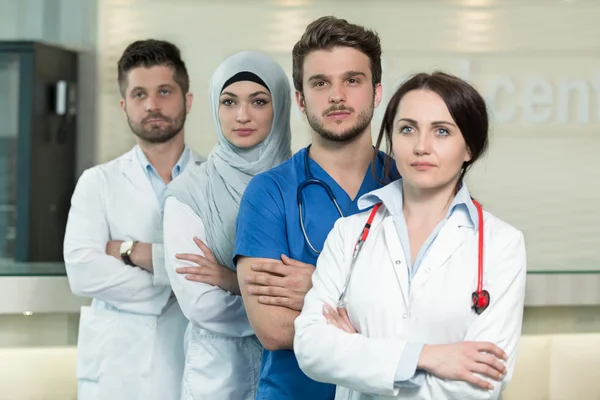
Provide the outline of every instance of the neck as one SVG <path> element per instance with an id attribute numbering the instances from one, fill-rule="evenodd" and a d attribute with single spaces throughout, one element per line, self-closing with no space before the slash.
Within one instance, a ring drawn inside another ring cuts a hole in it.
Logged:
<path id="1" fill-rule="evenodd" d="M 369 128 L 357 138 L 350 142 L 334 142 L 327 140 L 316 134 L 313 134 L 313 140 L 310 149 L 310 157 L 332 176 L 339 173 L 352 174 L 353 172 L 360 173 L 361 181 L 367 168 L 371 161 L 373 156 L 373 146 Z"/>
<path id="2" fill-rule="evenodd" d="M 151 143 L 138 139 L 137 142 L 150 163 L 156 170 L 163 180 L 167 183 L 171 181 L 171 173 L 174 167 L 181 156 L 185 148 L 183 131 L 167 142 L 163 143 Z"/>
<path id="3" fill-rule="evenodd" d="M 412 186 L 408 184 L 403 179 L 403 210 L 406 220 L 421 221 L 425 222 L 430 221 L 438 222 L 445 217 L 454 196 L 453 192 L 457 182 L 453 182 L 441 188 L 429 189 L 423 189 Z"/>

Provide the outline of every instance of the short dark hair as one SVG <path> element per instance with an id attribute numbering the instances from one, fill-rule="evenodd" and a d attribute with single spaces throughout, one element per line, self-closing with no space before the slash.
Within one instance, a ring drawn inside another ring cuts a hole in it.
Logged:
<path id="1" fill-rule="evenodd" d="M 394 120 L 400 103 L 403 97 L 408 93 L 415 90 L 428 90 L 436 93 L 442 98 L 462 134 L 471 157 L 470 161 L 464 163 L 457 187 L 457 191 L 467 171 L 477 160 L 483 156 L 489 146 L 489 120 L 485 101 L 476 89 L 464 80 L 452 75 L 439 71 L 431 74 L 420 73 L 413 76 L 400 86 L 390 100 L 385 112 L 375 147 L 379 149 L 385 136 L 387 144 L 386 154 L 392 157 L 392 141 Z M 384 171 L 384 176 L 389 176 L 392 160 L 386 156 Z M 372 166 L 375 173 L 375 157 Z"/>
<path id="2" fill-rule="evenodd" d="M 189 91 L 189 78 L 186 66 L 181 57 L 180 49 L 172 43 L 162 40 L 149 39 L 136 41 L 127 46 L 118 62 L 118 81 L 122 97 L 125 95 L 127 84 L 127 75 L 132 69 L 140 67 L 150 68 L 156 66 L 166 66 L 171 67 L 174 71 L 174 79 L 184 94 Z"/>
<path id="3" fill-rule="evenodd" d="M 366 29 L 362 26 L 350 23 L 346 19 L 341 19 L 331 16 L 326 16 L 318 19 L 309 24 L 301 38 L 295 45 L 292 52 L 293 60 L 293 81 L 295 89 L 302 93 L 303 89 L 303 65 L 305 57 L 311 52 L 318 50 L 329 50 L 335 47 L 350 47 L 360 51 L 369 57 L 372 76 L 373 86 L 381 83 L 382 68 L 381 63 L 381 47 L 380 40 L 376 32 Z"/>

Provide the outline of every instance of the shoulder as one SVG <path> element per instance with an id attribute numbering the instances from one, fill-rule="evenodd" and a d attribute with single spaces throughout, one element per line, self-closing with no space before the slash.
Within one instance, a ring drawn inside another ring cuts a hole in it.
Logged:
<path id="1" fill-rule="evenodd" d="M 504 241 L 506 240 L 511 241 L 521 240 L 524 236 L 523 232 L 512 225 L 496 216 L 490 212 L 483 210 L 484 222 L 484 228 L 486 235 L 490 235 L 492 239 Z"/>
<path id="2" fill-rule="evenodd" d="M 485 248 L 490 249 L 489 253 L 495 260 L 501 260 L 512 259 L 519 260 L 518 263 L 514 263 L 515 266 L 520 265 L 519 269 L 526 269 L 526 249 L 525 236 L 523 232 L 507 222 L 499 218 L 491 213 L 484 210 L 484 234 Z M 503 264 L 503 269 L 507 267 Z"/>
<path id="3" fill-rule="evenodd" d="M 255 175 L 250 181 L 244 193 L 244 197 L 264 195 L 266 193 L 282 195 L 284 192 L 297 189 L 297 170 L 296 166 L 298 161 L 298 152 L 292 157 L 281 164 L 271 169 Z"/>
<path id="4" fill-rule="evenodd" d="M 133 153 L 133 150 L 132 150 L 124 154 L 111 160 L 104 162 L 84 170 L 80 178 L 89 179 L 99 179 L 106 180 L 110 177 L 121 172 L 124 165 L 128 164 L 136 160 Z"/>
<path id="5" fill-rule="evenodd" d="M 201 217 L 195 213 L 191 207 L 175 197 L 171 196 L 166 198 L 164 207 L 163 224 L 166 227 L 173 227 L 174 231 L 180 230 L 184 226 L 201 223 L 203 226 L 203 222 Z"/>

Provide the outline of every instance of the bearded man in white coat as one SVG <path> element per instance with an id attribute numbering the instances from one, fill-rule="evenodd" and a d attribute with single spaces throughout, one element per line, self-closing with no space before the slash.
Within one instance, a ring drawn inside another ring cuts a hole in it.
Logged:
<path id="1" fill-rule="evenodd" d="M 79 179 L 72 199 L 64 243 L 64 258 L 71 290 L 75 295 L 92 298 L 91 307 L 82 309 L 78 342 L 77 376 L 78 382 L 78 399 L 83 400 L 154 400 L 179 400 L 184 362 L 183 337 L 187 322 L 171 290 L 164 265 L 162 230 L 163 193 L 170 182 L 192 165 L 204 160 L 188 148 L 184 141 L 184 123 L 192 104 L 187 70 L 177 47 L 169 42 L 154 40 L 132 42 L 125 50 L 118 63 L 118 81 L 121 94 L 121 107 L 137 143 L 129 152 L 113 160 L 86 170 Z"/>

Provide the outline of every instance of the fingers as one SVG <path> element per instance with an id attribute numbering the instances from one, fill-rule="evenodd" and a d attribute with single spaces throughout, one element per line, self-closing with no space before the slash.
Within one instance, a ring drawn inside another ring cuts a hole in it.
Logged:
<path id="1" fill-rule="evenodd" d="M 265 272 L 281 276 L 286 276 L 290 274 L 289 266 L 279 263 L 258 263 L 260 264 L 255 264 L 251 266 L 251 270 L 258 272 Z"/>
<path id="2" fill-rule="evenodd" d="M 325 311 L 325 309 L 324 307 L 323 314 L 326 319 L 327 324 L 332 325 L 341 330 L 343 330 L 343 328 L 339 322 L 337 320 L 335 315 Z"/>
<path id="3" fill-rule="evenodd" d="M 184 253 L 180 253 L 175 255 L 175 258 L 179 260 L 183 260 L 187 261 L 192 262 L 199 265 L 207 265 L 212 263 L 204 257 L 200 255 L 194 254 Z"/>
<path id="4" fill-rule="evenodd" d="M 490 378 L 496 381 L 500 381 L 504 378 L 504 374 L 496 369 L 484 363 L 473 362 L 469 368 L 472 372 L 478 373 L 485 376 Z"/>
<path id="5" fill-rule="evenodd" d="M 291 258 L 287 256 L 284 254 L 282 254 L 281 257 L 282 260 L 285 265 L 287 265 L 297 267 L 305 267 L 310 265 Z"/>
<path id="6" fill-rule="evenodd" d="M 474 342 L 476 349 L 480 352 L 490 353 L 494 355 L 499 359 L 501 359 L 505 361 L 507 360 L 507 354 L 501 349 L 496 345 L 490 342 Z"/>
<path id="7" fill-rule="evenodd" d="M 464 375 L 460 377 L 460 380 L 470 383 L 476 386 L 486 390 L 493 390 L 494 386 L 490 383 L 483 379 L 478 377 L 474 374 L 469 371 L 467 371 Z"/>
<path id="8" fill-rule="evenodd" d="M 491 378 L 498 380 L 501 380 L 507 371 L 505 366 L 498 358 L 491 354 L 479 353 L 479 354 L 475 361 L 481 365 L 483 365 L 491 370 L 490 374 L 484 373 Z"/>
<path id="9" fill-rule="evenodd" d="M 193 239 L 196 245 L 201 249 L 205 256 L 208 260 L 214 263 L 218 263 L 213 253 L 204 242 L 202 242 L 199 238 L 195 237 Z"/>
<path id="10" fill-rule="evenodd" d="M 246 282 L 250 284 L 265 286 L 285 287 L 285 282 L 283 278 L 276 276 L 265 274 L 251 274 L 246 277 Z"/>
<path id="11" fill-rule="evenodd" d="M 287 307 L 285 308 L 297 309 L 293 307 L 293 303 L 291 299 L 286 297 L 279 297 L 263 296 L 259 296 L 258 298 L 258 302 L 262 304 L 269 305 Z"/>
<path id="12" fill-rule="evenodd" d="M 250 285 L 247 290 L 249 294 L 262 296 L 279 297 L 287 297 L 288 291 L 284 288 L 272 286 L 262 286 Z"/>
<path id="13" fill-rule="evenodd" d="M 211 275 L 186 275 L 185 278 L 186 280 L 202 283 L 209 284 L 214 286 L 218 286 L 216 281 L 216 277 Z"/>
<path id="14" fill-rule="evenodd" d="M 176 268 L 176 272 L 179 274 L 188 275 L 196 275 L 207 276 L 214 275 L 210 272 L 212 272 L 210 268 L 202 267 L 193 267 L 189 266 L 191 267 L 184 267 Z"/>
<path id="15" fill-rule="evenodd" d="M 349 333 L 356 333 L 356 331 L 351 324 L 347 315 L 346 310 L 338 308 L 337 311 L 327 304 L 325 304 L 323 308 L 323 313 L 328 321 L 330 320 L 335 321 L 335 325 L 339 328 Z"/>
<path id="16" fill-rule="evenodd" d="M 324 304 L 323 309 L 323 314 L 325 317 L 328 323 L 334 325 L 340 329 L 343 329 L 342 326 L 341 320 L 337 312 L 331 307 L 327 304 Z"/>

